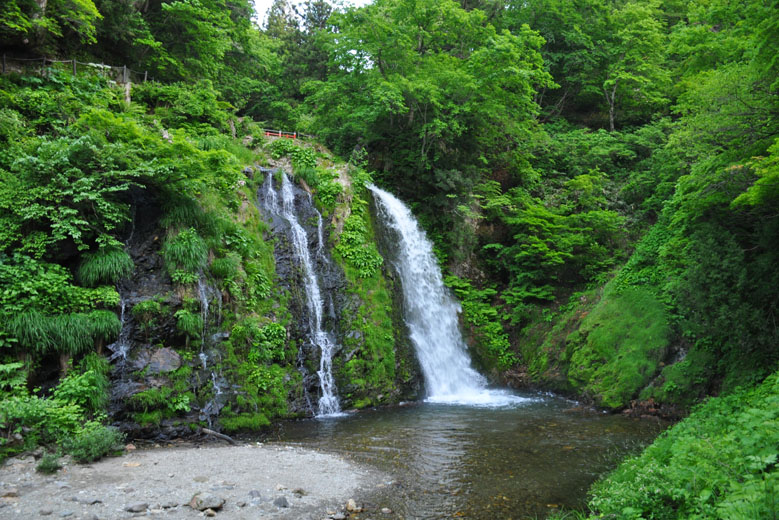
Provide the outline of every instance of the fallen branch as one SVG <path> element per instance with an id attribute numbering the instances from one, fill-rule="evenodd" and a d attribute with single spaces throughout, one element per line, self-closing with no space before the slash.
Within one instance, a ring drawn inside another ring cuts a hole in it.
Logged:
<path id="1" fill-rule="evenodd" d="M 237 445 L 236 441 L 230 437 L 224 434 L 205 428 L 200 428 L 200 432 L 204 434 L 214 436 L 218 438 L 226 441 L 233 445 Z"/>

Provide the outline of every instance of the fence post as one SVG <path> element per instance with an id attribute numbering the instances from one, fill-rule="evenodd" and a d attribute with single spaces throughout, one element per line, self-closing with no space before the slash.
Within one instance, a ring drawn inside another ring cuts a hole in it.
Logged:
<path id="1" fill-rule="evenodd" d="M 127 83 L 128 81 L 128 70 L 125 64 L 123 67 L 123 73 L 122 77 L 123 79 L 123 83 Z"/>
<path id="2" fill-rule="evenodd" d="M 147 81 L 148 71 L 145 71 L 144 74 L 144 84 Z"/>
<path id="3" fill-rule="evenodd" d="M 73 59 L 72 62 L 72 70 L 74 78 L 76 75 L 77 77 L 77 64 L 76 59 Z"/>

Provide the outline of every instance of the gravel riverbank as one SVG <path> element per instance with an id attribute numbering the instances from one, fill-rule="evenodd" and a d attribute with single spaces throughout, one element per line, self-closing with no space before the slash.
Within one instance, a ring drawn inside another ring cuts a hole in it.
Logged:
<path id="1" fill-rule="evenodd" d="M 304 519 L 343 518 L 348 500 L 354 499 L 359 509 L 360 497 L 388 484 L 389 477 L 371 469 L 356 465 L 337 456 L 300 448 L 273 444 L 249 444 L 241 446 L 215 446 L 134 450 L 120 457 L 110 458 L 88 465 L 69 463 L 56 474 L 48 476 L 34 472 L 37 462 L 32 456 L 9 459 L 0 469 L 0 519 L 68 518 L 72 520 L 109 520 L 145 517 L 172 519 L 189 519 L 208 516 L 233 520 L 265 518 L 280 519 Z M 384 516 L 377 510 L 377 517 Z"/>

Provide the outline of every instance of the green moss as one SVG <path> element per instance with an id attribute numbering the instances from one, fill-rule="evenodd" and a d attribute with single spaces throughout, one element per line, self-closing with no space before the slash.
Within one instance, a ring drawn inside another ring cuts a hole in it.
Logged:
<path id="1" fill-rule="evenodd" d="M 599 303 L 582 321 L 580 328 L 567 337 L 571 353 L 568 378 L 573 387 L 590 395 L 601 405 L 612 408 L 626 406 L 655 375 L 668 347 L 670 332 L 669 318 L 664 307 L 651 292 L 645 289 L 631 289 L 618 294 L 607 292 Z"/>
<path id="2" fill-rule="evenodd" d="M 137 423 L 142 426 L 156 426 L 160 425 L 163 419 L 163 410 L 153 410 L 146 412 L 138 412 L 132 414 L 133 421 Z"/>
<path id="3" fill-rule="evenodd" d="M 693 347 L 684 359 L 663 368 L 657 381 L 643 391 L 640 397 L 644 399 L 653 399 L 658 402 L 678 405 L 684 408 L 688 408 L 704 396 L 709 389 L 711 374 L 716 371 L 717 360 L 713 353 Z"/>

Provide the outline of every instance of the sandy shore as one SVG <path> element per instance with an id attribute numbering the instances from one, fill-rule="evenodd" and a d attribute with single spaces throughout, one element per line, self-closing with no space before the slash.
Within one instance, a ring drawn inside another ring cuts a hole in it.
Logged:
<path id="1" fill-rule="evenodd" d="M 136 450 L 119 457 L 106 459 L 89 465 L 69 463 L 56 474 L 48 476 L 34 472 L 37 462 L 32 456 L 9 459 L 0 469 L 0 519 L 68 518 L 72 519 L 106 520 L 145 517 L 171 519 L 187 519 L 210 516 L 227 519 L 321 519 L 342 516 L 348 500 L 354 498 L 359 503 L 360 496 L 386 484 L 390 478 L 372 469 L 358 466 L 339 457 L 300 448 L 273 444 L 248 444 L 240 446 L 216 446 Z M 190 506 L 191 498 L 198 493 L 215 505 L 224 500 L 223 506 L 211 511 L 201 511 Z"/>

